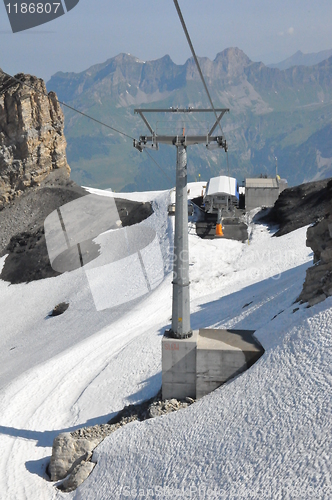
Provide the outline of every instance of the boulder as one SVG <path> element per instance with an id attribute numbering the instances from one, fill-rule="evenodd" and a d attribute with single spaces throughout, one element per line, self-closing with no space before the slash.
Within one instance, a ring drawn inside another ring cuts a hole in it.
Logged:
<path id="1" fill-rule="evenodd" d="M 49 315 L 50 316 L 52 317 L 62 315 L 68 308 L 70 303 L 62 302 L 58 304 L 54 307 L 54 308 Z"/>
<path id="2" fill-rule="evenodd" d="M 52 481 L 63 479 L 74 470 L 77 465 L 84 461 L 87 461 L 91 458 L 93 449 L 101 442 L 102 438 L 89 439 L 83 438 L 79 438 L 73 437 L 70 432 L 59 434 L 54 440 L 53 444 L 51 460 L 48 468 L 48 472 Z"/>
<path id="3" fill-rule="evenodd" d="M 54 439 L 51 459 L 48 468 L 48 472 L 52 481 L 56 481 L 66 478 L 56 487 L 65 492 L 69 492 L 75 490 L 89 475 L 96 464 L 91 462 L 93 450 L 103 439 L 122 427 L 131 422 L 144 420 L 157 417 L 186 408 L 195 402 L 194 399 L 188 397 L 183 400 L 161 400 L 161 390 L 155 397 L 136 405 L 129 405 L 125 407 L 114 417 L 107 423 L 78 429 L 70 433 L 63 433 L 59 435 Z"/>

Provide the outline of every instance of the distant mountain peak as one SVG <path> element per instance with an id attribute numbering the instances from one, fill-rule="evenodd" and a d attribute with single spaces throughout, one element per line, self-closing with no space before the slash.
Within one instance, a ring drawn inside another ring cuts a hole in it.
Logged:
<path id="1" fill-rule="evenodd" d="M 272 64 L 267 64 L 267 66 L 273 68 L 277 68 L 283 70 L 287 69 L 293 66 L 312 66 L 318 64 L 332 56 L 332 49 L 326 50 L 315 53 L 303 53 L 300 49 L 294 54 L 286 59 L 278 63 Z"/>
<path id="2" fill-rule="evenodd" d="M 232 62 L 235 60 L 245 62 L 243 63 L 249 64 L 252 62 L 249 58 L 242 50 L 237 47 L 229 47 L 218 53 L 215 58 L 214 61 L 218 61 L 222 59 L 227 60 Z"/>
<path id="3" fill-rule="evenodd" d="M 239 47 L 230 47 L 218 53 L 214 60 L 204 57 L 198 57 L 212 100 L 216 107 L 229 108 L 231 112 L 225 118 L 222 123 L 230 148 L 233 175 L 241 179 L 261 173 L 274 175 L 276 156 L 280 174 L 287 177 L 290 185 L 306 179 L 331 175 L 332 154 L 331 127 L 329 110 L 332 100 L 332 57 L 310 67 L 301 65 L 282 71 L 268 67 L 261 62 L 253 62 Z M 122 53 L 103 63 L 92 66 L 82 73 L 57 73 L 48 84 L 49 90 L 55 90 L 60 99 L 80 110 L 86 111 L 97 119 L 136 138 L 147 130 L 133 111 L 137 107 L 168 108 L 176 106 L 206 108 L 209 104 L 194 59 L 190 58 L 183 64 L 175 64 L 167 53 L 159 59 L 143 62 L 134 55 Z M 160 171 L 156 172 L 148 161 L 132 152 L 130 141 L 123 142 L 118 136 L 109 133 L 82 117 L 66 110 L 66 133 L 68 140 L 68 158 L 74 173 L 74 180 L 84 185 L 112 185 L 116 191 L 126 186 L 133 190 L 161 188 L 163 182 Z M 222 155 L 206 153 L 205 148 L 192 148 L 190 155 L 190 174 L 192 179 L 200 172 L 206 178 L 217 175 L 224 171 Z M 169 133 L 175 124 L 176 116 L 154 117 L 155 123 L 150 124 L 156 128 L 158 134 Z M 174 161 L 174 151 L 165 147 L 157 158 L 169 174 Z M 212 117 L 198 116 L 193 126 L 200 130 L 208 130 Z M 299 59 L 307 56 L 298 50 L 295 56 Z"/>
<path id="4" fill-rule="evenodd" d="M 231 78 L 235 78 L 239 77 L 244 74 L 245 69 L 253 63 L 246 54 L 242 50 L 237 47 L 230 47 L 217 54 L 213 62 L 217 72 L 220 76 L 225 75 Z"/>
<path id="5" fill-rule="evenodd" d="M 132 63 L 135 62 L 139 62 L 143 63 L 145 61 L 141 61 L 140 59 L 133 55 L 128 53 L 119 53 L 119 54 L 109 60 L 109 61 L 124 62 L 128 62 Z"/>

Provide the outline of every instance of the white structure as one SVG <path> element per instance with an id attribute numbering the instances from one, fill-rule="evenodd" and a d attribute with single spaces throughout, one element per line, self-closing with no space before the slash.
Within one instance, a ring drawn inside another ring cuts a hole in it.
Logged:
<path id="1" fill-rule="evenodd" d="M 205 196 L 204 195 L 205 210 L 210 213 L 217 210 L 221 208 L 229 208 L 232 206 L 238 206 L 239 198 L 239 188 L 237 180 L 235 178 L 226 176 L 218 176 L 210 179 L 207 185 Z"/>

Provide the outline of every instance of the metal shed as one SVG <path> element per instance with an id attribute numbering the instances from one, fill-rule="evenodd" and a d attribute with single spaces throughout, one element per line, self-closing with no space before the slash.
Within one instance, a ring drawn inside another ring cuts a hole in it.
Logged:
<path id="1" fill-rule="evenodd" d="M 276 177 L 274 178 L 249 178 L 245 180 L 245 201 L 246 211 L 249 211 L 255 208 L 260 207 L 269 207 L 273 206 L 275 202 L 278 198 L 280 193 L 287 187 L 287 180 Z"/>

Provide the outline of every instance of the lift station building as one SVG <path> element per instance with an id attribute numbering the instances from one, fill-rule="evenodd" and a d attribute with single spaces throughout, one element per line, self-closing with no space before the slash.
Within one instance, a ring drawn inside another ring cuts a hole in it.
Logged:
<path id="1" fill-rule="evenodd" d="M 286 180 L 277 176 L 274 178 L 247 178 L 245 181 L 245 204 L 246 212 L 258 207 L 269 207 L 273 206 L 282 191 L 287 188 L 288 185 Z"/>

